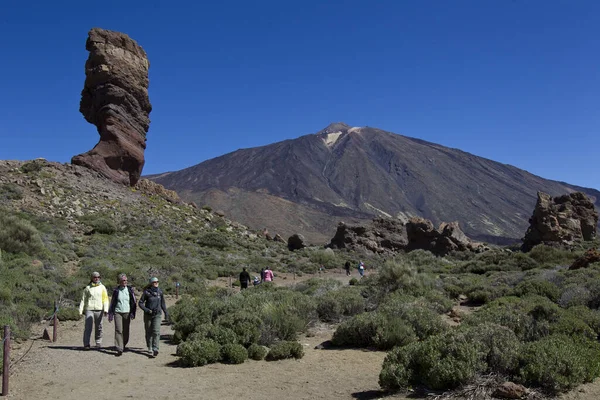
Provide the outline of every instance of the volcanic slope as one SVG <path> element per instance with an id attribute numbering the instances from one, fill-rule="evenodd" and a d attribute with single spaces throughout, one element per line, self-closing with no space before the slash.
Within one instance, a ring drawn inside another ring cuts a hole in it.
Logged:
<path id="1" fill-rule="evenodd" d="M 458 221 L 466 234 L 475 239 L 500 244 L 518 240 L 524 235 L 537 198 L 537 190 L 554 196 L 579 191 L 586 193 L 598 207 L 600 199 L 600 191 L 542 178 L 521 169 L 470 154 L 463 151 L 369 127 L 351 127 L 344 123 L 335 123 L 316 133 L 260 147 L 238 150 L 179 171 L 153 175 L 147 177 L 178 193 L 183 199 L 224 211 L 229 217 L 256 229 L 266 228 L 285 237 L 293 233 L 301 233 L 312 243 L 325 243 L 333 236 L 338 222 L 358 222 L 381 216 L 406 219 L 412 216 L 419 216 L 432 220 L 436 225 L 444 221 Z"/>

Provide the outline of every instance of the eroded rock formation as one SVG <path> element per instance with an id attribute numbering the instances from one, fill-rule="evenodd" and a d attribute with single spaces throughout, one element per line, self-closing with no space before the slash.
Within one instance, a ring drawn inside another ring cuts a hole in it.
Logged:
<path id="1" fill-rule="evenodd" d="M 427 250 L 437 255 L 445 255 L 452 251 L 482 251 L 486 249 L 481 243 L 473 242 L 460 230 L 457 222 L 443 223 L 436 230 L 431 221 L 421 218 L 413 217 L 405 225 L 399 220 L 380 218 L 374 219 L 371 224 L 350 226 L 343 223 L 339 224 L 335 235 L 327 247 L 334 248 L 346 248 L 356 251 L 370 251 L 376 253 L 392 253 L 403 250 L 408 251 L 419 249 Z"/>
<path id="2" fill-rule="evenodd" d="M 144 151 L 146 147 L 146 135 L 150 125 L 149 114 L 152 109 L 148 95 L 148 77 L 149 63 L 146 53 L 135 41 L 125 34 L 93 27 L 88 34 L 86 48 L 90 53 L 85 65 L 86 78 L 80 104 L 80 111 L 87 121 L 95 125 L 100 135 L 100 140 L 91 151 L 72 157 L 72 163 L 90 168 L 117 182 L 134 186 L 140 178 L 144 163 Z"/>
<path id="3" fill-rule="evenodd" d="M 562 196 L 554 197 L 542 192 L 538 192 L 538 199 L 532 216 L 529 220 L 530 225 L 523 239 L 522 251 L 528 251 L 538 244 L 553 245 L 569 245 L 579 240 L 592 241 L 596 236 L 598 220 L 598 214 L 591 200 L 583 193 L 577 192 Z"/>

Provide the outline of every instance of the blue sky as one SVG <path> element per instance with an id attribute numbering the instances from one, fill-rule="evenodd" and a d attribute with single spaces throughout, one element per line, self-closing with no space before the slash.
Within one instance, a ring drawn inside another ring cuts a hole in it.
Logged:
<path id="1" fill-rule="evenodd" d="M 95 128 L 78 111 L 86 57 L 85 42 L 88 30 L 95 26 L 127 33 L 147 51 L 150 61 L 150 99 L 153 105 L 144 174 L 181 169 L 237 149 L 264 145 L 318 131 L 333 121 L 343 121 L 353 126 L 371 126 L 445 145 L 522 168 L 542 177 L 600 189 L 599 159 L 600 139 L 600 2 L 592 0 L 542 0 L 282 1 L 104 1 L 100 2 L 3 0 L 0 16 L 0 159 L 31 159 L 39 157 L 62 162 L 93 147 L 99 138 Z"/>

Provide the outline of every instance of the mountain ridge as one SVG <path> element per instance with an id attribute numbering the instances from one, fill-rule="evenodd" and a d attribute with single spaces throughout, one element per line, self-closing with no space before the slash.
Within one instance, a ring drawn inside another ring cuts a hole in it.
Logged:
<path id="1" fill-rule="evenodd" d="M 436 223 L 458 221 L 467 235 L 476 239 L 494 242 L 516 241 L 523 236 L 539 191 L 557 195 L 578 191 L 586 193 L 598 207 L 600 196 L 598 190 L 545 179 L 513 166 L 474 155 L 460 150 L 370 127 L 354 127 L 338 121 L 317 132 L 259 147 L 238 150 L 181 170 L 146 176 L 169 189 L 177 191 L 183 199 L 222 210 L 235 219 L 257 229 L 267 228 L 283 235 L 302 232 L 310 241 L 323 242 L 332 237 L 338 222 L 358 222 L 381 216 L 405 220 L 412 216 L 420 216 Z"/>

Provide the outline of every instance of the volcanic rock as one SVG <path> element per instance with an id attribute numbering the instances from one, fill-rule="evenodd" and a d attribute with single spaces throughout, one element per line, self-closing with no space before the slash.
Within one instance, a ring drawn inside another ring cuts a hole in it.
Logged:
<path id="1" fill-rule="evenodd" d="M 294 234 L 288 238 L 288 249 L 292 251 L 301 249 L 307 247 L 303 235 L 299 234 Z"/>
<path id="2" fill-rule="evenodd" d="M 486 248 L 481 244 L 470 240 L 460 229 L 457 222 L 447 223 L 442 223 L 439 229 L 435 229 L 431 221 L 417 217 L 413 217 L 405 225 L 399 220 L 383 218 L 374 218 L 371 224 L 347 225 L 343 223 L 339 224 L 336 233 L 327 247 L 336 248 L 345 248 L 360 252 L 369 251 L 376 253 L 394 253 L 400 251 L 410 251 L 418 249 L 428 250 L 437 255 L 445 255 L 452 251 L 482 251 Z"/>
<path id="3" fill-rule="evenodd" d="M 146 53 L 135 41 L 125 34 L 93 27 L 89 32 L 86 47 L 90 53 L 85 65 L 86 78 L 80 104 L 80 111 L 87 121 L 95 125 L 100 135 L 100 140 L 91 151 L 72 157 L 72 163 L 90 168 L 117 182 L 134 186 L 140 178 L 144 164 L 144 151 L 146 147 L 146 135 L 150 125 L 149 114 L 152 109 L 148 95 L 148 77 L 149 63 Z"/>
<path id="4" fill-rule="evenodd" d="M 580 192 L 554 197 L 542 192 L 538 192 L 538 199 L 532 216 L 529 220 L 530 225 L 523 239 L 522 251 L 528 251 L 538 244 L 543 244 L 551 246 L 562 245 L 570 245 L 579 240 L 589 241 L 595 239 L 597 230 L 598 214 L 591 200 L 584 194 Z"/>
<path id="5" fill-rule="evenodd" d="M 578 258 L 573 262 L 569 268 L 569 270 L 574 270 L 582 268 L 586 268 L 592 263 L 600 261 L 600 251 L 596 249 L 588 249 L 582 256 Z"/>

